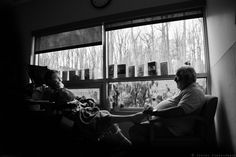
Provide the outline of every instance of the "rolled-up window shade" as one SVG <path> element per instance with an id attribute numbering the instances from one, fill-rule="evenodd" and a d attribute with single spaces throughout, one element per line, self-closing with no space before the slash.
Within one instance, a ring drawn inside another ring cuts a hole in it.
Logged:
<path id="1" fill-rule="evenodd" d="M 105 29 L 106 31 L 130 27 L 143 25 L 156 23 L 167 22 L 177 20 L 181 20 L 185 19 L 201 17 L 203 16 L 203 12 L 202 9 L 196 9 L 192 10 L 188 10 L 179 12 L 171 13 L 168 14 L 168 13 L 157 15 L 155 15 L 147 17 L 138 18 L 130 20 L 118 22 L 111 23 L 107 23 L 105 26 Z"/>
<path id="2" fill-rule="evenodd" d="M 63 32 L 55 34 L 46 35 L 40 36 L 36 36 L 35 39 L 35 52 L 36 54 L 65 49 L 82 47 L 89 46 L 98 45 L 102 44 L 102 26 L 97 26 L 95 27 L 85 28 L 71 31 Z"/>

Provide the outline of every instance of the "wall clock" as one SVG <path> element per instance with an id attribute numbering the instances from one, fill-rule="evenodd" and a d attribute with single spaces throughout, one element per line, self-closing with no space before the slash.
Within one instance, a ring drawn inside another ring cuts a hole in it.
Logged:
<path id="1" fill-rule="evenodd" d="M 111 1 L 112 0 L 90 0 L 91 4 L 96 8 L 103 8 L 107 6 Z"/>

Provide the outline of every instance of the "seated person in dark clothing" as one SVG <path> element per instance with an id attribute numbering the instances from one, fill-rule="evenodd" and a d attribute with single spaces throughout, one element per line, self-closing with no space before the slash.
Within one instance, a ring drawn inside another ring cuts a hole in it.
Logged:
<path id="1" fill-rule="evenodd" d="M 71 91 L 66 88 L 64 88 L 64 84 L 62 82 L 58 72 L 54 70 L 49 70 L 45 75 L 45 82 L 47 86 L 43 87 L 43 91 L 41 95 L 41 99 L 46 99 L 50 101 L 55 102 L 55 106 L 49 107 L 53 113 L 55 113 L 65 115 L 74 121 L 76 128 L 78 128 L 78 131 L 83 132 L 81 136 L 89 138 L 96 141 L 102 139 L 108 135 L 112 136 L 116 136 L 116 139 L 123 145 L 131 145 L 131 143 L 122 133 L 117 123 L 121 122 L 132 121 L 132 122 L 139 121 L 139 119 L 143 119 L 144 116 L 139 114 L 123 115 L 112 115 L 109 111 L 105 110 L 100 110 L 99 108 L 92 99 L 81 98 L 74 95 Z"/>
<path id="2" fill-rule="evenodd" d="M 154 123 L 155 135 L 156 138 L 166 136 L 170 137 L 186 135 L 190 134 L 193 129 L 194 122 L 192 119 L 176 120 L 174 118 L 164 123 L 161 121 L 162 116 L 164 118 L 171 117 L 182 116 L 187 114 L 198 113 L 202 107 L 205 102 L 205 97 L 203 92 L 199 86 L 196 82 L 196 73 L 193 67 L 189 66 L 183 66 L 178 69 L 175 77 L 175 81 L 180 92 L 172 97 L 161 102 L 154 107 L 147 107 L 142 114 L 146 114 L 156 118 L 159 118 L 160 120 L 158 123 Z M 137 124 L 130 128 L 129 132 L 132 143 L 139 145 L 148 144 L 149 140 L 149 122 L 141 122 L 143 123 Z"/>

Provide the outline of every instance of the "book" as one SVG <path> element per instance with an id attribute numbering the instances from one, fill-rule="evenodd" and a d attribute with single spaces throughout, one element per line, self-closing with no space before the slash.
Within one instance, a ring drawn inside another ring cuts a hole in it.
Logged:
<path id="1" fill-rule="evenodd" d="M 94 79 L 95 77 L 94 69 L 91 69 L 90 72 L 90 79 Z"/>
<path id="2" fill-rule="evenodd" d="M 69 71 L 69 80 L 71 81 L 75 81 L 76 79 L 76 72 L 74 71 Z"/>
<path id="3" fill-rule="evenodd" d="M 89 69 L 85 69 L 84 72 L 84 79 L 86 80 L 90 79 L 90 70 Z"/>
<path id="4" fill-rule="evenodd" d="M 157 64 L 154 60 L 154 62 L 149 62 L 148 65 L 148 75 L 150 76 L 157 75 Z"/>
<path id="5" fill-rule="evenodd" d="M 81 69 L 76 71 L 76 76 L 77 80 L 81 80 L 82 78 L 82 70 Z"/>
<path id="6" fill-rule="evenodd" d="M 166 62 L 162 62 L 161 61 L 160 66 L 161 75 L 168 75 L 168 63 Z"/>
<path id="7" fill-rule="evenodd" d="M 128 77 L 135 77 L 135 66 L 129 66 L 128 69 Z"/>
<path id="8" fill-rule="evenodd" d="M 68 72 L 67 71 L 63 71 L 62 74 L 62 79 L 63 81 L 67 81 L 68 79 Z"/>
<path id="9" fill-rule="evenodd" d="M 110 65 L 108 67 L 108 78 L 114 78 L 114 64 Z"/>
<path id="10" fill-rule="evenodd" d="M 137 73 L 138 78 L 139 77 L 144 76 L 144 64 L 142 64 L 138 66 Z"/>
<path id="11" fill-rule="evenodd" d="M 121 78 L 126 76 L 126 64 L 121 64 L 117 66 L 117 74 L 118 78 Z"/>

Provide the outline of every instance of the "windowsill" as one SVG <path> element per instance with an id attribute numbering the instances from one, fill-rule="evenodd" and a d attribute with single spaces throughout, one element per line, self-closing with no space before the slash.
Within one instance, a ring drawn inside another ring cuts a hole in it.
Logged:
<path id="1" fill-rule="evenodd" d="M 86 88 L 88 85 L 85 83 L 103 83 L 104 81 L 107 82 L 126 82 L 139 81 L 156 80 L 174 80 L 175 75 L 174 74 L 171 74 L 167 75 L 158 75 L 150 76 L 134 77 L 129 77 L 113 78 L 103 78 L 82 80 L 70 81 L 66 81 L 64 80 L 63 82 L 66 87 L 68 86 L 70 87 L 76 85 L 80 85 L 86 84 Z M 197 78 L 205 78 L 207 77 L 207 73 L 201 72 L 203 73 L 197 73 Z"/>
<path id="2" fill-rule="evenodd" d="M 122 108 L 115 110 L 113 110 L 109 111 L 113 114 L 125 115 L 130 114 L 131 114 L 143 111 L 143 108 Z"/>

